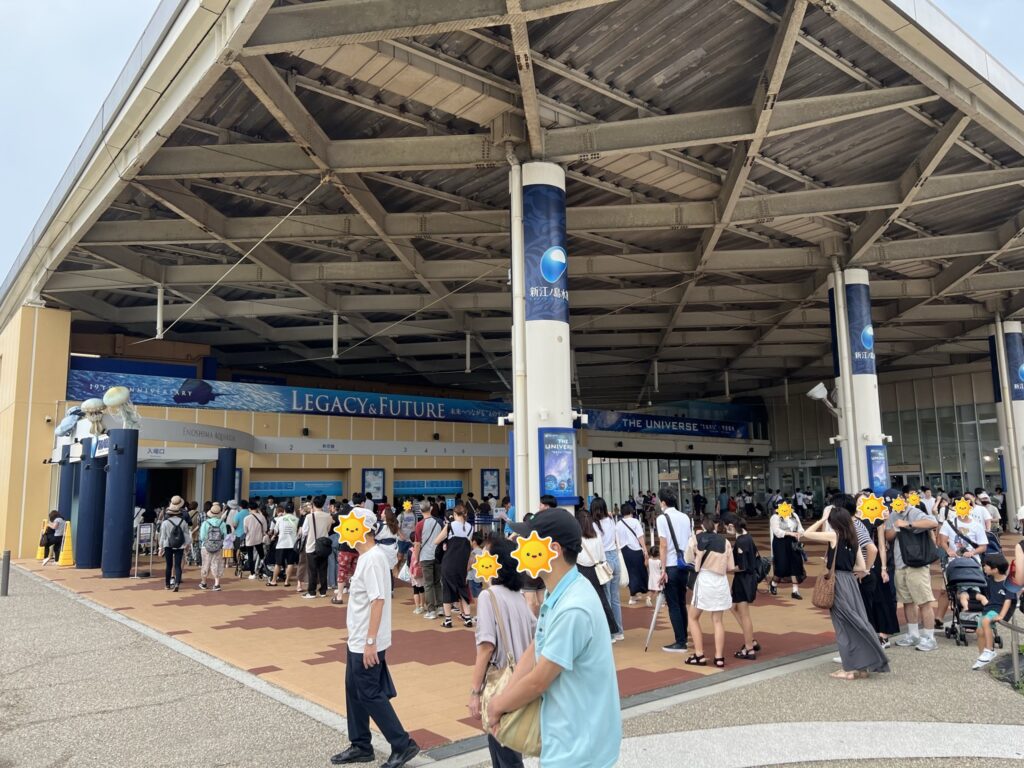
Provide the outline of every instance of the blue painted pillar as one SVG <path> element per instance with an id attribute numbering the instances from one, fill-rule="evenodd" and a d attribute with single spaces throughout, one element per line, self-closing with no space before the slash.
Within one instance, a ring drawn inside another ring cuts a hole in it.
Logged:
<path id="1" fill-rule="evenodd" d="M 61 455 L 59 469 L 59 481 L 57 509 L 62 519 L 66 521 L 72 521 L 72 515 L 74 492 L 74 466 L 69 462 L 70 445 L 62 445 L 61 450 Z M 74 534 L 74 525 L 72 530 Z"/>
<path id="2" fill-rule="evenodd" d="M 106 484 L 107 486 L 107 456 L 95 457 L 92 438 L 83 439 L 83 454 L 79 466 L 80 474 L 79 497 L 77 524 L 73 529 L 76 567 L 83 569 L 101 568 L 102 558 Z"/>
<path id="3" fill-rule="evenodd" d="M 131 429 L 109 430 L 110 445 L 105 492 L 105 507 L 102 542 L 102 577 L 107 578 L 124 578 L 130 575 L 131 566 L 135 489 L 139 432 Z"/>
<path id="4" fill-rule="evenodd" d="M 571 401 L 571 366 L 565 182 L 565 172 L 558 164 L 531 161 L 522 165 L 522 202 L 525 291 L 526 420 L 515 419 L 516 430 L 527 428 L 528 467 L 515 469 L 528 472 L 529 499 L 517 499 L 519 518 L 538 504 L 541 494 L 551 494 L 562 504 L 575 505 L 580 494 L 577 475 L 576 444 Z"/>
<path id="5" fill-rule="evenodd" d="M 219 448 L 214 472 L 212 501 L 223 503 L 234 499 L 235 488 L 236 448 Z"/>

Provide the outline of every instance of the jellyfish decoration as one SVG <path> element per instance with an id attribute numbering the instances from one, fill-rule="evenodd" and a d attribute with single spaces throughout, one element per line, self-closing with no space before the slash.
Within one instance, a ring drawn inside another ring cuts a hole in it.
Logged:
<path id="1" fill-rule="evenodd" d="M 138 430 L 141 424 L 141 418 L 137 409 L 131 400 L 129 388 L 122 386 L 115 386 L 108 389 L 103 397 L 103 403 L 112 416 L 121 418 L 122 428 Z"/>
<path id="2" fill-rule="evenodd" d="M 97 437 L 105 433 L 105 429 L 102 422 L 105 406 L 102 400 L 98 398 L 91 398 L 84 401 L 80 407 L 85 417 L 90 423 L 90 434 Z"/>
<path id="3" fill-rule="evenodd" d="M 57 437 L 68 437 L 73 435 L 76 426 L 79 420 L 85 416 L 82 410 L 79 406 L 73 406 L 67 409 L 65 416 L 55 428 L 54 432 Z"/>

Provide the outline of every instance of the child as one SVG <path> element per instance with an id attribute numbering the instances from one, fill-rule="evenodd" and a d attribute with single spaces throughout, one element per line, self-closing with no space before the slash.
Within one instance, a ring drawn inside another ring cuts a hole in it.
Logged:
<path id="1" fill-rule="evenodd" d="M 418 559 L 415 547 L 409 552 L 410 572 L 414 603 L 414 608 L 413 613 L 416 615 L 421 615 L 426 613 L 425 599 L 425 584 L 422 566 Z"/>
<path id="2" fill-rule="evenodd" d="M 999 620 L 1008 621 L 1013 613 L 1017 596 L 1009 586 L 1006 579 L 1009 565 L 1005 556 L 999 553 L 985 555 L 983 567 L 986 576 L 989 580 L 988 595 L 979 598 L 984 607 L 981 620 L 978 625 L 977 636 L 978 647 L 981 653 L 971 669 L 980 670 L 995 659 L 993 624 Z"/>
<path id="3" fill-rule="evenodd" d="M 472 549 L 471 556 L 469 561 L 468 578 L 468 584 L 471 594 L 474 599 L 478 598 L 482 590 L 482 581 L 478 578 L 472 566 L 478 556 L 483 554 L 484 537 L 482 532 L 478 531 L 471 535 Z"/>

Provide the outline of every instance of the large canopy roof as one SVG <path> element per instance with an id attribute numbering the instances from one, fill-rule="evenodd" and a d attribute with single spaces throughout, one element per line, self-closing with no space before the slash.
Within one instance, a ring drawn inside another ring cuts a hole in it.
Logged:
<path id="1" fill-rule="evenodd" d="M 996 311 L 1009 318 L 1022 310 L 1024 279 L 1024 118 L 1019 107 L 1022 86 L 925 1 L 859 0 L 322 0 L 310 2 L 221 0 L 201 36 L 181 4 L 165 3 L 160 36 L 75 180 L 8 279 L 2 313 L 36 293 L 49 304 L 73 309 L 76 329 L 154 336 L 161 297 L 166 338 L 211 344 L 224 365 L 506 393 L 511 380 L 507 163 L 537 158 L 567 167 L 570 298 L 577 396 L 589 408 L 763 391 L 781 381 L 825 378 L 831 372 L 826 279 L 834 263 L 866 267 L 871 272 L 876 347 L 881 371 L 967 363 L 987 355 L 987 326 Z M 336 315 L 341 354 L 333 360 L 332 329 Z"/>

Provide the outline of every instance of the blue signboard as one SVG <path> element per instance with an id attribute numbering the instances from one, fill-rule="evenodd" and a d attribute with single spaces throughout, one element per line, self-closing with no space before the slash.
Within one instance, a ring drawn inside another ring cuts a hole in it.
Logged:
<path id="1" fill-rule="evenodd" d="M 851 369 L 853 374 L 875 374 L 874 334 L 871 319 L 871 309 L 870 288 L 867 284 L 857 283 L 847 283 L 846 288 L 847 314 L 849 321 L 849 332 L 851 359 Z"/>
<path id="2" fill-rule="evenodd" d="M 409 479 L 405 480 L 395 480 L 393 484 L 394 493 L 396 497 L 417 495 L 432 496 L 445 496 L 463 492 L 463 481 L 456 479 L 435 479 L 431 480 L 419 479 Z"/>
<path id="3" fill-rule="evenodd" d="M 93 397 L 101 397 L 111 386 L 124 386 L 130 389 L 133 402 L 138 405 L 266 412 L 297 413 L 496 424 L 498 417 L 510 414 L 510 406 L 502 402 L 463 400 L 221 381 L 133 375 L 112 372 L 70 370 L 68 376 L 67 397 L 68 401 L 81 401 Z M 747 440 L 750 436 L 749 424 L 745 422 L 644 413 L 588 410 L 588 429 L 603 431 L 677 435 Z"/>
<path id="4" fill-rule="evenodd" d="M 1006 347 L 1006 361 L 1008 372 L 1008 379 L 1011 391 L 1010 396 L 1012 401 L 1024 401 L 1024 336 L 1020 333 L 1005 333 Z"/>
<path id="5" fill-rule="evenodd" d="M 832 356 L 833 370 L 833 378 L 840 378 L 840 358 L 838 341 L 837 316 L 835 302 L 835 293 L 834 288 L 829 288 L 828 293 L 829 320 L 830 322 L 830 340 Z"/>
<path id="6" fill-rule="evenodd" d="M 578 500 L 576 481 L 576 442 L 575 431 L 571 428 L 544 428 L 538 429 L 541 493 L 554 495 L 560 504 L 576 504 Z"/>
<path id="7" fill-rule="evenodd" d="M 341 497 L 343 493 L 343 481 L 272 480 L 274 481 L 250 481 L 249 488 L 249 496 L 272 496 L 276 499 L 295 497 L 323 495 L 330 497 Z"/>
<path id="8" fill-rule="evenodd" d="M 997 338 L 993 335 L 989 335 L 988 340 L 990 363 L 994 401 L 997 405 L 1002 402 L 1002 386 L 1000 378 L 1000 371 L 998 363 L 997 344 Z"/>
<path id="9" fill-rule="evenodd" d="M 567 273 L 566 222 L 565 191 L 557 187 L 545 184 L 532 184 L 523 187 L 523 216 L 525 259 L 526 320 L 552 320 L 569 323 L 569 299 Z"/>
<path id="10" fill-rule="evenodd" d="M 867 445 L 866 449 L 870 488 L 876 494 L 882 495 L 890 486 L 890 481 L 886 449 L 884 445 Z"/>

